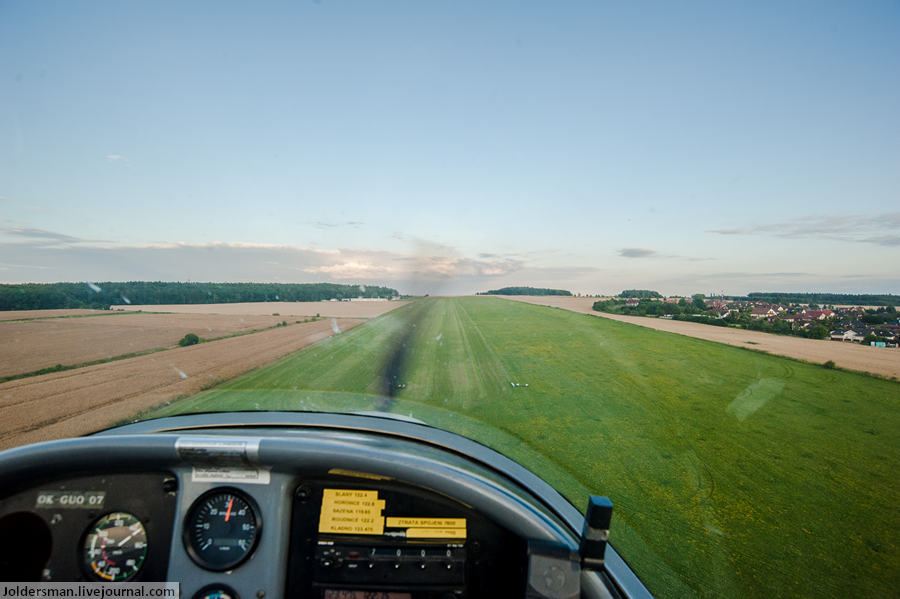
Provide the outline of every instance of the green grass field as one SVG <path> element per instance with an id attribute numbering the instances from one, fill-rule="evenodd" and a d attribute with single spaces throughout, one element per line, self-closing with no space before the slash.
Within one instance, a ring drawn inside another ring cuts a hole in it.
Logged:
<path id="1" fill-rule="evenodd" d="M 404 384 L 390 409 L 469 436 L 520 460 L 582 507 L 589 492 L 611 496 L 616 508 L 611 541 L 659 597 L 890 597 L 900 588 L 900 482 L 900 384 L 571 312 L 487 297 L 420 300 L 221 386 L 168 406 L 153 416 L 195 411 L 251 409 L 371 410 L 383 405 L 381 377 L 396 341 L 405 338 L 408 358 L 397 382 Z"/>

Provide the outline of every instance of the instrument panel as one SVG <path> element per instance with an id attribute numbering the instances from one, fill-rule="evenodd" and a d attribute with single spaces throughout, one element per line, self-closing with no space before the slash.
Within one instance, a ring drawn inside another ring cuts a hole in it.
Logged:
<path id="1" fill-rule="evenodd" d="M 247 598 L 247 580 L 252 581 L 252 596 L 271 594 L 273 587 L 258 584 L 259 565 L 279 563 L 280 547 L 288 548 L 280 575 L 284 596 L 288 599 L 378 597 L 397 599 L 465 599 L 473 597 L 523 597 L 525 574 L 525 541 L 462 503 L 430 491 L 393 480 L 332 473 L 304 476 L 271 475 L 268 485 L 195 484 L 190 470 L 171 472 L 75 477 L 22 490 L 0 501 L 0 538 L 23 540 L 0 548 L 0 579 L 11 580 L 130 582 L 180 580 L 185 598 Z M 261 507 L 282 503 L 290 517 L 269 521 Z"/>
<path id="2" fill-rule="evenodd" d="M 586 572 L 580 568 L 583 515 L 544 481 L 502 455 L 457 435 L 412 422 L 364 415 L 305 413 L 227 413 L 190 415 L 131 424 L 83 438 L 47 442 L 0 453 L 0 579 L 12 581 L 82 581 L 179 582 L 185 599 L 356 599 L 470 599 L 478 597 L 611 597 L 609 590 L 627 588 L 629 597 L 650 596 L 620 557 L 608 548 L 613 567 Z"/>

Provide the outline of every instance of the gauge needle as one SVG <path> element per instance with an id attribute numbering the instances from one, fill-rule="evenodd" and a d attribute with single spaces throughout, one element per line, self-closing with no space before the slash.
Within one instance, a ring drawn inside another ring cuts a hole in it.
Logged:
<path id="1" fill-rule="evenodd" d="M 229 501 L 225 517 L 225 523 L 229 520 L 232 507 L 234 499 L 234 497 L 232 497 Z"/>
<path id="2" fill-rule="evenodd" d="M 122 546 L 135 536 L 136 532 L 132 532 L 132 534 L 121 540 L 121 541 L 116 545 L 120 547 Z"/>

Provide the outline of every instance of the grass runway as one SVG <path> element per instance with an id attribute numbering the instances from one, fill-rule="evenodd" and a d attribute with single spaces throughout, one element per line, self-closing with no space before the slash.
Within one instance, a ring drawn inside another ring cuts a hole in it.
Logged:
<path id="1" fill-rule="evenodd" d="M 588 492 L 611 496 L 616 509 L 610 540 L 658 597 L 788 597 L 891 596 L 900 586 L 900 482 L 900 384 L 572 312 L 487 297 L 422 299 L 237 379 L 157 411 L 153 416 L 196 411 L 252 409 L 362 411 L 383 407 L 474 438 L 518 460 L 557 487 L 577 506 L 585 505 Z M 389 402 L 384 397 L 386 368 L 395 373 L 396 398 Z M 406 344 L 398 366 L 396 346 Z"/>

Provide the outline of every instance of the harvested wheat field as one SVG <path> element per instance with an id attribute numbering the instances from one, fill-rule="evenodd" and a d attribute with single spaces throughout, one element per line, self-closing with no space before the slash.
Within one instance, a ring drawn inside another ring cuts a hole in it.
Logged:
<path id="1" fill-rule="evenodd" d="M 281 317 L 256 315 L 113 313 L 102 311 L 100 316 L 77 318 L 56 318 L 0 322 L 0 378 L 34 371 L 59 364 L 65 366 L 89 363 L 114 357 L 174 346 L 186 333 L 193 333 L 204 339 L 213 339 L 234 334 L 272 327 L 285 320 Z"/>
<path id="2" fill-rule="evenodd" d="M 115 310 L 133 311 L 140 310 L 154 312 L 184 313 L 193 314 L 216 314 L 269 315 L 276 313 L 284 317 L 314 316 L 318 314 L 323 317 L 352 318 L 374 318 L 408 303 L 404 301 L 386 301 L 341 301 L 301 302 L 272 302 L 193 304 L 172 305 L 116 306 Z"/>
<path id="3" fill-rule="evenodd" d="M 109 314 L 110 312 L 106 310 L 82 309 L 48 309 L 46 310 L 24 310 L 0 311 L 0 321 L 32 319 L 41 318 L 53 318 L 79 316 L 88 316 Z"/>
<path id="4" fill-rule="evenodd" d="M 503 296 L 508 299 L 540 305 L 566 309 L 650 328 L 761 351 L 817 363 L 833 360 L 838 367 L 890 377 L 900 377 L 900 349 L 877 348 L 850 343 L 785 336 L 741 329 L 713 326 L 690 322 L 643 317 L 608 314 L 595 311 L 591 308 L 597 298 L 562 296 Z"/>
<path id="5" fill-rule="evenodd" d="M 342 332 L 365 321 L 359 319 L 326 320 L 275 328 L 260 332 L 66 371 L 21 379 L 0 384 L 0 449 L 29 443 L 81 435 L 111 426 L 146 409 L 160 405 L 181 395 L 191 394 L 265 364 L 333 335 L 335 326 Z"/>

